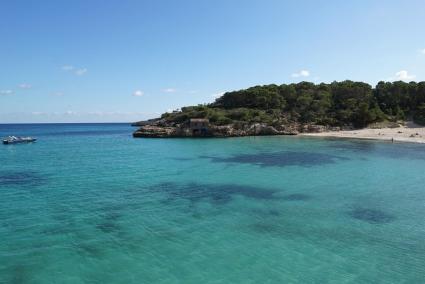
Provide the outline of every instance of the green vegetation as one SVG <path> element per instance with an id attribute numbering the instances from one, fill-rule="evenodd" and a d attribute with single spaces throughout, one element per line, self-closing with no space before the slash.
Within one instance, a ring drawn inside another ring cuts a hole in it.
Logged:
<path id="1" fill-rule="evenodd" d="M 185 123 L 191 118 L 208 118 L 212 124 L 223 125 L 236 122 L 243 123 L 263 122 L 271 125 L 275 124 L 298 123 L 308 123 L 335 126 L 344 126 L 351 125 L 355 127 L 364 127 L 371 123 L 383 121 L 394 121 L 412 118 L 418 123 L 425 124 L 425 82 L 379 82 L 375 88 L 363 82 L 344 81 L 339 82 L 315 84 L 307 82 L 292 84 L 256 86 L 243 90 L 228 92 L 211 104 L 187 107 L 182 108 L 180 112 L 166 113 L 161 116 L 167 121 L 174 123 Z"/>

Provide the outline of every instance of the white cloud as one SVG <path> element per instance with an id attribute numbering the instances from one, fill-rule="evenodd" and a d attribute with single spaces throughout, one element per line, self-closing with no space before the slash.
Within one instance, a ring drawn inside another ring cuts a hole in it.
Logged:
<path id="1" fill-rule="evenodd" d="M 133 96 L 140 97 L 144 95 L 144 92 L 140 90 L 137 90 L 133 92 Z"/>
<path id="2" fill-rule="evenodd" d="M 75 68 L 73 66 L 69 65 L 65 65 L 60 68 L 64 71 L 71 71 Z"/>
<path id="3" fill-rule="evenodd" d="M 224 92 L 217 92 L 219 93 L 212 94 L 212 97 L 216 99 L 224 95 L 226 93 Z"/>
<path id="4" fill-rule="evenodd" d="M 13 94 L 15 93 L 11 90 L 0 90 L 0 96 L 14 95 Z"/>
<path id="5" fill-rule="evenodd" d="M 78 69 L 75 71 L 75 75 L 80 76 L 81 76 L 87 73 L 89 71 L 85 68 L 80 68 L 82 69 Z"/>
<path id="6" fill-rule="evenodd" d="M 400 71 L 395 73 L 395 76 L 393 77 L 388 78 L 388 81 L 403 81 L 407 82 L 415 79 L 416 77 L 416 75 L 410 74 L 406 70 L 402 70 Z"/>
<path id="7" fill-rule="evenodd" d="M 89 71 L 85 68 L 78 68 L 71 65 L 65 65 L 61 67 L 62 70 L 66 72 L 71 72 L 78 76 L 81 76 L 87 73 Z"/>
<path id="8" fill-rule="evenodd" d="M 172 88 L 168 88 L 161 90 L 166 93 L 173 93 L 177 91 L 176 89 Z"/>
<path id="9" fill-rule="evenodd" d="M 64 95 L 64 94 L 60 92 L 57 92 L 50 95 L 60 97 Z"/>
<path id="10" fill-rule="evenodd" d="M 291 74 L 291 77 L 295 78 L 304 77 L 308 77 L 310 76 L 310 72 L 307 70 L 300 70 L 299 72 Z"/>
<path id="11" fill-rule="evenodd" d="M 22 89 L 31 89 L 32 87 L 32 85 L 27 83 L 21 83 L 23 84 L 19 84 L 18 87 Z"/>
<path id="12" fill-rule="evenodd" d="M 421 54 L 425 55 L 425 48 L 423 49 L 421 49 L 420 52 Z"/>
<path id="13" fill-rule="evenodd" d="M 76 115 L 77 113 L 77 112 L 69 110 L 64 113 L 66 115 Z"/>

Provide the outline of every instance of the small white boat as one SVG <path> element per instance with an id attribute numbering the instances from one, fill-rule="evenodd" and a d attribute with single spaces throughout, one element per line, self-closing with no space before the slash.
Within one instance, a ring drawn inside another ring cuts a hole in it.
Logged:
<path id="1" fill-rule="evenodd" d="M 31 137 L 24 137 L 8 136 L 3 140 L 3 144 L 10 144 L 27 143 L 34 142 L 38 139 Z"/>

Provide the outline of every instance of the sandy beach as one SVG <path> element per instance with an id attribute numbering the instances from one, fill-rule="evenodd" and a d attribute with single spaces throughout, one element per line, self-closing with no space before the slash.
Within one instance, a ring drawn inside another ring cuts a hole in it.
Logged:
<path id="1" fill-rule="evenodd" d="M 409 122 L 402 126 L 395 128 L 382 128 L 376 129 L 372 128 L 368 128 L 356 130 L 342 131 L 335 131 L 316 133 L 307 133 L 301 134 L 305 136 L 328 137 L 346 138 L 365 139 L 369 139 L 390 141 L 399 142 L 404 142 L 425 143 L 425 127 Z"/>

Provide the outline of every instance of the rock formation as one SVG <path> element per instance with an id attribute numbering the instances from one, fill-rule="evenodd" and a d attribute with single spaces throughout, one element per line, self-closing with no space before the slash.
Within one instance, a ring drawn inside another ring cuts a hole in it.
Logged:
<path id="1" fill-rule="evenodd" d="M 300 132 L 321 132 L 331 130 L 330 128 L 325 126 L 312 124 L 302 125 L 297 124 L 272 126 L 265 123 L 234 123 L 226 125 L 216 125 L 210 124 L 206 132 L 201 134 L 194 132 L 189 123 L 176 124 L 174 123 L 168 123 L 162 119 L 157 119 L 144 122 L 133 123 L 134 126 L 141 126 L 138 130 L 133 133 L 133 137 L 158 138 L 189 137 L 230 137 L 253 136 L 278 135 L 296 135 Z"/>

